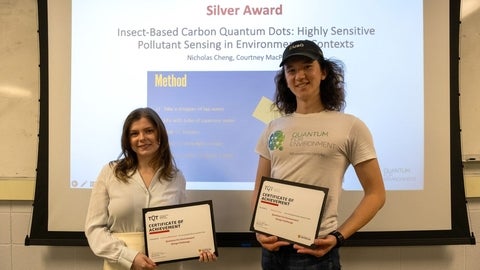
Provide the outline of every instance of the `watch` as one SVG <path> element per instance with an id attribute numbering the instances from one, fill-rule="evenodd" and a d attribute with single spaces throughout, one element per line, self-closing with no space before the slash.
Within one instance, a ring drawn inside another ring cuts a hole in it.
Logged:
<path id="1" fill-rule="evenodd" d="M 339 231 L 335 230 L 331 232 L 330 231 L 329 235 L 333 235 L 336 239 L 337 242 L 336 243 L 335 247 L 339 247 L 343 245 L 345 241 L 345 238 L 344 237 Z"/>

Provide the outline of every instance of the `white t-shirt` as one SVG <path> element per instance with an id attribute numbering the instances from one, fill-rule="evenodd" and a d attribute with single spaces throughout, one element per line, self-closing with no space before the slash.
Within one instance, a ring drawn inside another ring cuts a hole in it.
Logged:
<path id="1" fill-rule="evenodd" d="M 263 157 L 271 161 L 271 173 L 269 177 L 329 188 L 323 216 L 318 234 L 319 237 L 323 237 L 338 227 L 337 211 L 344 175 L 349 165 L 354 165 L 376 157 L 374 146 L 371 134 L 364 122 L 352 115 L 334 111 L 324 111 L 319 113 L 305 114 L 293 113 L 271 121 L 264 130 L 257 144 L 256 152 Z"/>

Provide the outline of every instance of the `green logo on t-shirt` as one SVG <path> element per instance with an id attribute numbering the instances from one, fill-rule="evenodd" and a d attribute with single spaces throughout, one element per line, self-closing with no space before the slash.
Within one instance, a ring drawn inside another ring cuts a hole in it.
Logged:
<path id="1" fill-rule="evenodd" d="M 285 136 L 283 132 L 279 130 L 277 130 L 270 135 L 268 144 L 270 150 L 274 150 L 278 149 L 279 150 L 283 150 L 283 143 L 285 139 Z"/>

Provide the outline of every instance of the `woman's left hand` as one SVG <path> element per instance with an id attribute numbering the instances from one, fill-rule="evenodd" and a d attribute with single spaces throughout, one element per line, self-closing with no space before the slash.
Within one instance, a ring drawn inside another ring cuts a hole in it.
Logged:
<path id="1" fill-rule="evenodd" d="M 199 262 L 212 262 L 217 260 L 217 258 L 215 254 L 208 250 L 202 250 L 199 256 Z"/>

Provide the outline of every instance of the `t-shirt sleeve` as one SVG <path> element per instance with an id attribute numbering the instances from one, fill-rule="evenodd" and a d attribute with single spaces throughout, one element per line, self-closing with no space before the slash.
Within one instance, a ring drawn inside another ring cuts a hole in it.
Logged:
<path id="1" fill-rule="evenodd" d="M 351 129 L 349 137 L 350 144 L 349 145 L 350 150 L 348 155 L 351 162 L 354 166 L 362 162 L 372 159 L 377 158 L 372 135 L 369 129 L 365 123 L 361 120 L 357 118 L 354 122 Z"/>

